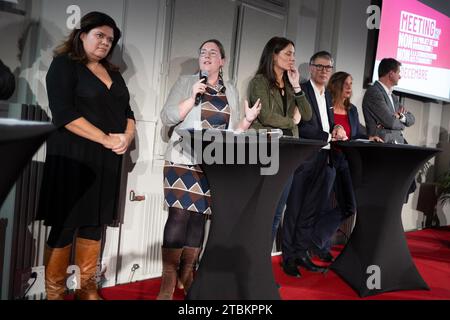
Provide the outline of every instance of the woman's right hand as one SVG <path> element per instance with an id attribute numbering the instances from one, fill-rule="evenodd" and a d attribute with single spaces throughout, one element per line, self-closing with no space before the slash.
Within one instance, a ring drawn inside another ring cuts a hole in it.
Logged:
<path id="1" fill-rule="evenodd" d="M 301 115 L 297 106 L 296 108 L 295 106 L 294 110 L 293 119 L 295 124 L 298 125 L 301 120 Z"/>
<path id="2" fill-rule="evenodd" d="M 207 85 L 204 83 L 205 79 L 206 78 L 202 78 L 195 83 L 194 84 L 192 88 L 192 94 L 191 98 L 195 100 L 197 94 L 204 94 L 206 90 Z"/>
<path id="3" fill-rule="evenodd" d="M 369 140 L 371 141 L 384 143 L 382 142 L 384 142 L 383 139 L 382 139 L 378 136 L 369 136 Z"/>
<path id="4" fill-rule="evenodd" d="M 300 88 L 298 89 L 301 90 L 300 83 L 300 74 L 298 70 L 295 66 L 295 61 L 294 61 L 291 67 L 292 68 L 287 71 L 287 73 L 289 81 L 294 89 L 296 88 Z"/>
<path id="5" fill-rule="evenodd" d="M 109 149 L 113 149 L 114 148 L 121 144 L 121 141 L 119 137 L 118 136 L 114 136 L 106 135 L 103 138 L 102 144 L 105 148 Z"/>

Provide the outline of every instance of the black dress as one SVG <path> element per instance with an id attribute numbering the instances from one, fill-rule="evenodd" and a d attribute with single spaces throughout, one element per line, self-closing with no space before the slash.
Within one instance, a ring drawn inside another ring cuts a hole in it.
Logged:
<path id="1" fill-rule="evenodd" d="M 119 72 L 108 71 L 113 83 L 110 89 L 83 64 L 74 61 L 64 55 L 53 58 L 46 78 L 49 106 L 52 112 L 52 121 L 58 129 L 47 141 L 47 153 L 44 168 L 43 179 L 37 216 L 37 220 L 44 220 L 45 225 L 65 227 L 94 226 L 112 223 L 117 217 L 117 202 L 119 195 L 122 157 L 96 143 L 74 134 L 66 129 L 65 125 L 78 118 L 83 117 L 107 134 L 112 133 L 124 133 L 127 125 L 127 119 L 135 119 L 129 104 L 129 93 L 125 83 Z"/>

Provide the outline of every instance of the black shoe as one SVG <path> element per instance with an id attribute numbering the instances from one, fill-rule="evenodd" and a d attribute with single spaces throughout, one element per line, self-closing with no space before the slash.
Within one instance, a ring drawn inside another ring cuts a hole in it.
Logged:
<path id="1" fill-rule="evenodd" d="M 324 249 L 325 250 L 320 250 L 317 248 L 311 248 L 311 249 L 307 251 L 308 255 L 308 256 L 311 260 L 314 257 L 316 257 L 321 261 L 328 263 L 334 262 L 334 258 L 328 250 Z"/>
<path id="2" fill-rule="evenodd" d="M 300 278 L 301 277 L 301 273 L 300 273 L 294 260 L 288 260 L 282 263 L 282 268 L 283 270 L 287 275 Z"/>
<path id="3" fill-rule="evenodd" d="M 317 254 L 317 255 L 319 259 L 320 260 L 324 262 L 330 263 L 334 261 L 334 258 L 329 251 L 322 251 Z"/>
<path id="4" fill-rule="evenodd" d="M 306 269 L 312 272 L 324 272 L 328 269 L 324 268 L 323 268 L 314 264 L 309 257 L 306 254 L 302 256 L 295 259 L 295 261 L 298 267 L 299 266 L 303 267 Z"/>

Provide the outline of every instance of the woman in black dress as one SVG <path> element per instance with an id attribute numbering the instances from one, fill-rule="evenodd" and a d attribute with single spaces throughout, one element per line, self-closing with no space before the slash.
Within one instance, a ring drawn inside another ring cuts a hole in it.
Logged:
<path id="1" fill-rule="evenodd" d="M 90 12 L 81 19 L 80 29 L 74 29 L 65 42 L 57 48 L 46 78 L 49 103 L 53 123 L 58 129 L 47 142 L 47 153 L 37 218 L 44 221 L 45 225 L 52 227 L 47 242 L 45 254 L 47 299 L 62 299 L 65 291 L 65 279 L 74 237 L 76 236 L 75 263 L 80 269 L 79 289 L 75 291 L 77 299 L 101 299 L 97 292 L 95 277 L 100 251 L 100 242 L 105 225 L 111 224 L 116 219 L 122 156 L 126 151 L 134 138 L 135 128 L 134 116 L 129 104 L 129 93 L 125 83 L 117 68 L 108 61 L 121 35 L 120 31 L 111 17 L 99 12 Z"/>

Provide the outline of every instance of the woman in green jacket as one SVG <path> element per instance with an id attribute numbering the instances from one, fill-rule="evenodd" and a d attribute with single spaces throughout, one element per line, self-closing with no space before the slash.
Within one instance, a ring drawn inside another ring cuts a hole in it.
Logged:
<path id="1" fill-rule="evenodd" d="M 288 136 L 298 137 L 298 125 L 301 120 L 307 121 L 311 119 L 312 114 L 312 110 L 304 94 L 301 89 L 299 81 L 300 76 L 295 63 L 295 49 L 294 44 L 291 40 L 281 37 L 272 37 L 264 47 L 256 74 L 249 84 L 248 94 L 251 105 L 260 99 L 261 105 L 261 110 L 259 115 L 252 125 L 253 129 L 282 129 L 283 135 Z M 275 238 L 276 233 L 289 192 L 292 181 L 292 175 L 288 180 L 278 204 L 275 215 L 272 232 L 272 238 Z"/>

